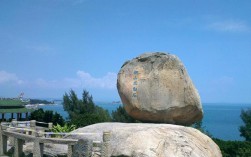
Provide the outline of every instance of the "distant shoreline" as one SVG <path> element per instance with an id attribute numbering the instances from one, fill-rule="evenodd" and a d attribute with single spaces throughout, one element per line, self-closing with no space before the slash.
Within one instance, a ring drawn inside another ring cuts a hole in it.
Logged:
<path id="1" fill-rule="evenodd" d="M 33 104 L 45 104 L 46 105 L 51 104 L 55 104 L 55 102 L 54 101 L 50 101 L 38 99 L 30 99 L 30 102 L 28 103 Z"/>

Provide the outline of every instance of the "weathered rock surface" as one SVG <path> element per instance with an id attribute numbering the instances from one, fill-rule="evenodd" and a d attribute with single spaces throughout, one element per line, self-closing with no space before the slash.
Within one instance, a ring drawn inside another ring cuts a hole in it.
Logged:
<path id="1" fill-rule="evenodd" d="M 103 131 L 111 131 L 111 156 L 116 157 L 120 156 L 129 157 L 220 157 L 222 156 L 219 148 L 210 138 L 194 128 L 168 124 L 136 124 L 128 123 L 130 124 L 120 123 L 99 123 L 75 130 L 73 133 L 85 133 L 87 132 L 98 133 L 92 136 L 93 140 L 98 140 L 102 141 L 102 135 Z M 78 135 L 74 137 L 70 136 L 67 138 L 78 138 L 76 139 L 86 138 L 86 136 Z"/>
<path id="2" fill-rule="evenodd" d="M 193 123 L 202 119 L 203 113 L 200 98 L 198 93 L 181 61 L 174 55 L 162 53 L 146 53 L 125 63 L 120 70 L 118 74 L 117 86 L 120 97 L 128 114 L 134 118 L 146 122 L 155 122 L 177 124 L 184 124 L 188 125 Z"/>
<path id="3" fill-rule="evenodd" d="M 47 157 L 54 157 L 63 156 L 67 156 L 67 154 L 68 146 L 63 144 L 53 144 L 47 143 L 45 144 L 44 145 L 44 156 Z M 26 143 L 23 148 L 23 153 L 24 151 L 25 156 L 32 156 L 34 146 L 33 148 L 33 142 L 28 142 L 30 143 Z"/>

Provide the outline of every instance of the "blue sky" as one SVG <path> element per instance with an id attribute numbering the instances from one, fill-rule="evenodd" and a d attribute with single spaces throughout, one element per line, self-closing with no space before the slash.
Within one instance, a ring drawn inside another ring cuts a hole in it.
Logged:
<path id="1" fill-rule="evenodd" d="M 232 0 L 210 0 L 206 1 L 194 0 L 38 0 L 34 1 L 28 0 L 0 0 L 0 97 L 16 97 L 20 92 L 24 92 L 26 97 L 35 98 L 62 98 L 63 94 L 71 89 L 75 90 L 79 94 L 86 88 L 93 96 L 95 101 L 108 101 L 119 100 L 116 85 L 117 73 L 124 62 L 146 52 L 167 52 L 177 55 L 184 63 L 189 74 L 200 94 L 202 102 L 210 102 L 251 103 L 251 17 L 251 1 L 247 0 L 238 1 Z"/>

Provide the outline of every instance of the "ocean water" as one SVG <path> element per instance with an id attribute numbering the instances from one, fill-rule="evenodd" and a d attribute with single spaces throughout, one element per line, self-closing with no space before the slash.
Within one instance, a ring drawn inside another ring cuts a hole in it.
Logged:
<path id="1" fill-rule="evenodd" d="M 234 104 L 212 103 L 203 103 L 204 116 L 203 121 L 203 125 L 209 132 L 213 137 L 225 140 L 244 140 L 244 138 L 240 137 L 239 128 L 243 123 L 240 117 L 241 111 L 242 109 L 246 109 L 251 108 L 251 104 Z M 42 108 L 46 110 L 52 110 L 57 112 L 61 114 L 64 118 L 68 118 L 68 113 L 63 110 L 63 106 L 60 104 L 56 104 L 58 105 L 49 105 L 39 106 Z M 115 110 L 121 105 L 119 104 L 115 104 L 103 102 L 96 102 L 97 105 L 103 107 L 103 108 L 108 110 L 110 113 Z"/>
<path id="2" fill-rule="evenodd" d="M 240 117 L 241 112 L 242 108 L 244 110 L 251 108 L 251 104 L 233 104 L 213 103 L 204 103 L 203 106 L 204 113 L 203 124 L 208 131 L 213 135 L 213 137 L 225 140 L 244 140 L 244 138 L 240 136 L 239 127 L 244 124 L 243 123 Z"/>

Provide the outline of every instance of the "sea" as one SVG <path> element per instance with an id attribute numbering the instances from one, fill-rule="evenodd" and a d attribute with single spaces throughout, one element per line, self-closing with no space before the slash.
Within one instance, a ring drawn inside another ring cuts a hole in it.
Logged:
<path id="1" fill-rule="evenodd" d="M 204 115 L 202 123 L 203 124 L 203 128 L 209 132 L 214 138 L 218 138 L 224 140 L 238 141 L 242 141 L 245 139 L 244 138 L 240 136 L 239 127 L 244 124 L 243 123 L 240 117 L 241 112 L 242 110 L 251 109 L 251 104 L 239 103 L 232 104 L 228 103 L 202 103 Z M 68 116 L 68 114 L 63 108 L 62 101 L 55 101 L 55 104 L 51 105 L 43 105 L 38 107 L 45 109 L 43 110 L 51 110 L 58 113 L 67 120 Z M 109 111 L 109 113 L 116 110 L 121 104 L 116 104 L 109 102 L 95 102 L 95 104 Z"/>
<path id="2" fill-rule="evenodd" d="M 242 141 L 245 139 L 244 138 L 240 136 L 239 127 L 244 124 L 243 123 L 240 117 L 241 111 L 241 110 L 245 110 L 251 108 L 251 104 L 239 103 L 240 104 L 220 103 L 203 103 L 203 109 L 204 115 L 202 123 L 205 130 L 207 130 L 214 138 L 218 138 L 224 140 L 238 141 Z M 61 114 L 65 119 L 68 117 L 68 113 L 63 110 L 63 107 L 61 103 L 57 103 L 56 105 L 49 105 L 39 106 L 45 110 L 52 110 Z M 110 113 L 118 108 L 121 104 L 115 104 L 107 102 L 96 102 L 95 104 L 104 108 L 105 109 L 107 109 Z"/>

